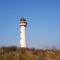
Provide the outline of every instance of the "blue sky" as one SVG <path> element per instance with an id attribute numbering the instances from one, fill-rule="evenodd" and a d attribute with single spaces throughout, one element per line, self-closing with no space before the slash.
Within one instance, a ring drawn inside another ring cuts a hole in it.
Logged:
<path id="1" fill-rule="evenodd" d="M 60 0 L 0 0 L 0 46 L 10 46 L 15 45 L 19 47 L 19 42 L 20 36 L 19 38 L 20 33 L 19 26 L 19 21 L 22 16 L 24 16 L 26 19 L 28 23 L 26 31 L 27 33 L 27 47 L 34 48 L 50 48 L 55 47 L 60 49 Z"/>

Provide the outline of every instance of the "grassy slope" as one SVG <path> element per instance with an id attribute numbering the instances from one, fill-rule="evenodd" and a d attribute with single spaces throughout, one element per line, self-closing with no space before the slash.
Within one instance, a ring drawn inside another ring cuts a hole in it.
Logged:
<path id="1" fill-rule="evenodd" d="M 60 60 L 60 50 L 53 50 L 55 49 L 51 50 L 47 50 L 49 49 L 44 50 L 40 49 L 36 49 L 32 48 L 33 49 L 27 48 L 18 48 L 14 46 L 10 47 L 1 47 L 0 50 L 0 60 Z"/>

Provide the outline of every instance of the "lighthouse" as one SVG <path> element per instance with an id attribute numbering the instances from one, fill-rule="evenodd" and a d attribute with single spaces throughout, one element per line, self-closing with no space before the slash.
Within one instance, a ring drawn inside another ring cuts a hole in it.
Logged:
<path id="1" fill-rule="evenodd" d="M 25 18 L 23 16 L 20 20 L 19 27 L 20 25 L 20 47 L 21 47 L 25 48 L 26 46 L 26 31 L 27 23 Z"/>

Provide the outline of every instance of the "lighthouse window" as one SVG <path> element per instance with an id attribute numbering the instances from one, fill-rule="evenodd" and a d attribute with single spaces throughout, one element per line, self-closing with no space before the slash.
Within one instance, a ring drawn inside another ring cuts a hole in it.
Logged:
<path id="1" fill-rule="evenodd" d="M 21 47 L 21 44 L 20 45 Z"/>
<path id="2" fill-rule="evenodd" d="M 20 33 L 22 33 L 21 30 Z"/>
<path id="3" fill-rule="evenodd" d="M 22 39 L 20 36 L 20 41 Z"/>

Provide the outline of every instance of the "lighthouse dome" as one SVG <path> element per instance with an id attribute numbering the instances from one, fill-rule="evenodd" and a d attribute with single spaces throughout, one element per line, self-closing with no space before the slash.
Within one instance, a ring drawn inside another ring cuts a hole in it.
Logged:
<path id="1" fill-rule="evenodd" d="M 23 17 L 21 17 L 20 21 L 25 21 L 27 20 Z"/>
<path id="2" fill-rule="evenodd" d="M 21 17 L 20 22 L 20 26 L 25 26 L 26 28 L 27 24 L 26 19 L 23 17 Z"/>

